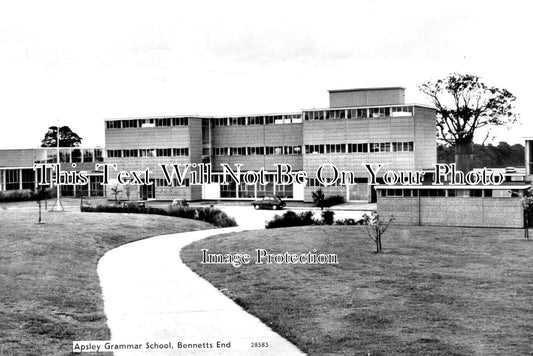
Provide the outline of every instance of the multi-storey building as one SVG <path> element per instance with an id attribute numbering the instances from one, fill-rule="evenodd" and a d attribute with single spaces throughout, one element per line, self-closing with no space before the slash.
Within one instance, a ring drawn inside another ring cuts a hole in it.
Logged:
<path id="1" fill-rule="evenodd" d="M 131 191 L 131 199 L 168 199 L 181 198 L 193 200 L 208 199 L 243 199 L 275 194 L 289 199 L 310 201 L 312 192 L 322 187 L 326 195 L 342 195 L 348 200 L 372 200 L 374 191 L 369 185 L 369 174 L 364 164 L 381 165 L 388 170 L 413 170 L 431 168 L 436 159 L 435 109 L 426 105 L 405 104 L 403 87 L 330 90 L 330 108 L 303 110 L 297 113 L 211 117 L 176 116 L 168 117 L 148 117 L 106 120 L 105 134 L 107 155 L 106 163 L 116 163 L 119 170 L 142 170 L 150 168 L 153 185 L 142 185 Z M 168 186 L 159 165 L 188 164 L 211 163 L 213 180 L 212 184 L 192 185 L 190 179 L 182 186 Z M 222 185 L 222 164 L 229 164 L 235 171 L 240 163 L 242 172 L 266 170 L 266 184 L 238 184 L 231 180 Z M 276 164 L 289 164 L 293 171 L 306 171 L 308 178 L 304 184 L 276 185 L 273 181 Z M 333 167 L 348 173 L 349 182 L 338 181 L 325 188 L 318 178 L 333 179 Z M 324 164 L 323 177 L 317 177 L 317 169 Z"/>

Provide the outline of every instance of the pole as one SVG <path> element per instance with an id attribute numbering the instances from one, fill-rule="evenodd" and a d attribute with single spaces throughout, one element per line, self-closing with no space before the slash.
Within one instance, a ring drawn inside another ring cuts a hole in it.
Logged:
<path id="1" fill-rule="evenodd" d="M 60 164 L 60 156 L 59 143 L 60 137 L 59 133 L 60 129 L 59 122 L 59 118 L 58 120 L 57 127 L 56 148 L 56 159 L 57 163 L 56 178 L 56 201 L 53 206 L 51 210 L 52 211 L 64 211 L 60 198 L 60 182 L 59 178 Z"/>

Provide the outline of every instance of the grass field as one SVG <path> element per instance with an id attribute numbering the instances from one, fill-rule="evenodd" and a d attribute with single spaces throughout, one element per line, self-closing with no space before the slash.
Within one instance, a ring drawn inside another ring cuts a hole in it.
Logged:
<path id="1" fill-rule="evenodd" d="M 413 227 L 391 227 L 383 239 L 383 254 L 373 254 L 374 244 L 366 234 L 365 227 L 323 226 L 279 229 L 241 233 L 230 236 L 219 236 L 196 242 L 182 250 L 182 258 L 190 267 L 280 334 L 311 355 L 531 355 L 533 347 L 533 241 L 523 240 L 523 230 Z M 273 253 L 304 253 L 313 250 L 338 254 L 339 265 L 263 265 L 251 264 L 236 268 L 230 265 L 201 265 L 200 252 L 201 248 L 207 248 L 213 253 L 247 253 L 253 255 L 256 248 L 264 248 Z"/>
<path id="2" fill-rule="evenodd" d="M 59 355 L 70 354 L 73 340 L 108 340 L 110 335 L 106 323 L 99 282 L 96 270 L 98 260 L 107 251 L 123 244 L 155 235 L 211 228 L 209 224 L 197 221 L 163 216 L 69 212 L 59 213 L 43 213 L 44 224 L 38 225 L 36 209 L 0 210 L 0 355 Z"/>

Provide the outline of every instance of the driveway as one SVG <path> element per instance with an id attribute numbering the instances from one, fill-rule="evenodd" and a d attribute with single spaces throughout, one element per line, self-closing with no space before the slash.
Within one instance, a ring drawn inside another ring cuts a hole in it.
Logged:
<path id="1" fill-rule="evenodd" d="M 285 211 L 290 210 L 299 213 L 311 210 L 311 209 L 304 207 L 301 208 L 295 207 L 286 208 L 282 210 L 255 210 L 251 205 L 243 206 L 217 205 L 216 208 L 220 209 L 230 216 L 235 218 L 239 226 L 246 230 L 255 229 L 264 229 L 265 225 L 265 222 L 271 220 L 276 215 L 282 215 Z M 332 209 L 335 213 L 334 218 L 337 220 L 348 218 L 352 218 L 356 220 L 361 219 L 364 213 L 369 213 L 368 211 L 358 210 L 338 210 Z M 321 219 L 321 210 L 316 208 L 311 211 L 313 211 L 315 219 Z"/>

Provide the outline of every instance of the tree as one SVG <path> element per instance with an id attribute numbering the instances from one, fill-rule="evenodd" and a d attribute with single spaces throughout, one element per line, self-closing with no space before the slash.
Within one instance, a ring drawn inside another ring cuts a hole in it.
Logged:
<path id="1" fill-rule="evenodd" d="M 382 250 L 382 236 L 386 231 L 390 225 L 395 219 L 392 215 L 387 222 L 379 216 L 380 215 L 374 210 L 369 217 L 366 213 L 363 216 L 363 221 L 367 228 L 367 232 L 370 238 L 374 241 L 376 245 L 376 249 L 375 253 L 380 253 Z"/>
<path id="2" fill-rule="evenodd" d="M 39 210 L 38 220 L 38 224 L 42 224 L 42 216 L 41 212 L 42 206 L 42 201 L 47 199 L 47 193 L 44 187 L 42 186 L 38 186 L 33 189 L 32 190 L 32 194 L 35 199 L 36 203 L 38 204 Z"/>
<path id="3" fill-rule="evenodd" d="M 115 185 L 115 186 L 111 188 L 112 194 L 114 195 L 114 199 L 115 205 L 118 204 L 118 198 L 117 200 L 118 195 L 123 191 L 120 189 L 118 184 Z"/>
<path id="4" fill-rule="evenodd" d="M 480 78 L 474 75 L 452 73 L 447 77 L 434 82 L 428 81 L 419 87 L 421 91 L 430 97 L 437 110 L 437 117 L 436 124 L 439 139 L 455 147 L 455 161 L 458 170 L 466 172 L 473 168 L 473 141 L 475 132 L 484 126 L 489 129 L 484 141 L 490 136 L 490 126 L 507 126 L 516 122 L 519 116 L 514 113 L 514 106 L 515 96 L 505 89 L 489 86 L 481 82 Z"/>
<path id="5" fill-rule="evenodd" d="M 320 207 L 322 211 L 324 207 L 325 197 L 325 196 L 322 190 L 321 189 L 317 189 L 319 190 L 312 192 L 312 197 L 313 201 L 317 207 Z"/>
<path id="6" fill-rule="evenodd" d="M 131 182 L 128 181 L 124 186 L 124 190 L 127 197 L 128 202 L 130 200 L 131 188 Z"/>
<path id="7" fill-rule="evenodd" d="M 59 147 L 77 147 L 81 144 L 82 138 L 75 133 L 67 126 L 61 126 L 59 129 Z M 57 126 L 50 126 L 43 139 L 41 143 L 41 147 L 57 147 Z"/>

